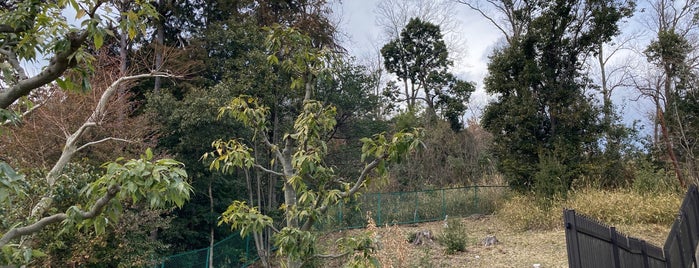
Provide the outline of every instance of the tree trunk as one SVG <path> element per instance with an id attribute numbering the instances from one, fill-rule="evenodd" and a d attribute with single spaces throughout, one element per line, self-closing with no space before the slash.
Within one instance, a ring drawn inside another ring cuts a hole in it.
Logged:
<path id="1" fill-rule="evenodd" d="M 657 104 L 657 115 L 659 120 L 664 142 L 666 147 L 667 153 L 672 163 L 673 167 L 675 171 L 676 177 L 682 188 L 686 188 L 686 185 L 682 175 L 678 160 L 675 154 L 672 142 L 670 138 L 663 112 Z"/>
<path id="2" fill-rule="evenodd" d="M 158 0 L 158 7 L 160 12 L 158 21 L 156 22 L 155 55 L 155 67 L 154 69 L 159 71 L 162 67 L 164 59 L 163 60 L 164 38 L 164 18 L 164 0 Z M 160 77 L 156 77 L 154 83 L 154 93 L 158 94 L 160 90 L 162 81 Z"/>

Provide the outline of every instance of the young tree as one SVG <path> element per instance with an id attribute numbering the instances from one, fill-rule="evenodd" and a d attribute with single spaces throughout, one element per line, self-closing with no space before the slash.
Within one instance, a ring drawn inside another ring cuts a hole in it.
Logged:
<path id="1" fill-rule="evenodd" d="M 325 68 L 323 59 L 327 52 L 311 48 L 308 38 L 293 30 L 274 28 L 268 38 L 268 43 L 275 53 L 269 56 L 269 60 L 285 69 L 292 77 L 291 89 L 304 91 L 304 95 L 301 113 L 296 118 L 291 131 L 284 134 L 280 144 L 273 143 L 268 135 L 270 124 L 270 109 L 260 103 L 258 99 L 250 96 L 239 96 L 220 109 L 220 116 L 230 116 L 243 124 L 254 132 L 252 141 L 233 139 L 228 141 L 218 140 L 213 143 L 215 151 L 205 154 L 204 159 L 213 158 L 209 167 L 227 173 L 239 168 L 254 168 L 278 177 L 283 185 L 284 202 L 281 206 L 284 216 L 284 228 L 275 231 L 274 239 L 280 255 L 287 257 L 286 266 L 299 267 L 305 262 L 317 257 L 314 244 L 315 237 L 310 228 L 325 216 L 327 209 L 341 200 L 351 198 L 371 181 L 385 175 L 387 163 L 398 160 L 419 144 L 419 132 L 393 134 L 392 139 L 383 134 L 377 134 L 371 139 L 363 138 L 362 156 L 363 168 L 356 178 L 346 178 L 336 175 L 334 169 L 325 162 L 328 150 L 325 136 L 335 128 L 336 108 L 311 99 L 314 89 L 314 82 L 319 72 Z M 222 216 L 222 221 L 241 231 L 241 235 L 254 234 L 257 240 L 264 228 L 273 228 L 273 219 L 242 201 L 235 201 Z M 262 142 L 275 157 L 270 161 L 278 164 L 278 169 L 268 169 L 265 163 L 261 163 L 253 156 L 255 151 L 247 145 L 256 140 Z"/>
<path id="2" fill-rule="evenodd" d="M 696 91 L 696 77 L 697 52 L 696 41 L 699 37 L 697 33 L 699 25 L 696 20 L 696 10 L 699 5 L 699 1 L 671 1 L 659 0 L 651 2 L 648 22 L 651 29 L 657 36 L 648 46 L 644 52 L 647 59 L 651 65 L 648 73 L 641 75 L 634 81 L 641 94 L 649 98 L 655 104 L 655 137 L 654 141 L 667 157 L 675 172 L 676 177 L 681 186 L 686 186 L 685 172 L 696 180 L 698 174 L 695 154 L 696 146 L 692 137 L 696 131 L 694 103 Z"/>

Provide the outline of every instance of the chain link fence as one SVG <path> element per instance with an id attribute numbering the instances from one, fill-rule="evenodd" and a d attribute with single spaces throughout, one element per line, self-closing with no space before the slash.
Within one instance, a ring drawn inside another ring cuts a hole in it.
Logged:
<path id="1" fill-rule="evenodd" d="M 328 217 L 318 222 L 314 227 L 319 231 L 332 231 L 365 227 L 367 223 L 366 215 L 370 214 L 378 226 L 399 224 L 411 224 L 434 221 L 443 220 L 447 217 L 462 217 L 477 214 L 491 214 L 496 208 L 497 202 L 502 200 L 509 192 L 509 186 L 470 186 L 455 188 L 406 192 L 371 193 L 364 194 L 348 202 L 341 202 L 337 205 L 328 209 Z M 245 267 L 256 260 L 256 255 L 254 243 L 250 238 L 243 239 L 237 233 L 216 243 L 213 247 L 196 250 L 165 257 L 158 267 L 166 268 L 194 267 Z M 211 266 L 209 255 L 213 249 L 213 261 Z"/>

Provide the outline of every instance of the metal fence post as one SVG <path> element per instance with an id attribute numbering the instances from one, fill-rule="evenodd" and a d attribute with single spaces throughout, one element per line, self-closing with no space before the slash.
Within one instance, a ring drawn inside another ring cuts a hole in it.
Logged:
<path id="1" fill-rule="evenodd" d="M 445 194 L 445 190 L 443 189 L 441 189 L 442 197 L 442 209 L 443 207 L 442 214 L 442 218 L 445 218 L 446 216 L 446 205 Z"/>
<path id="2" fill-rule="evenodd" d="M 377 218 L 377 226 L 381 226 L 381 193 L 378 193 L 378 201 Z"/>
<path id="3" fill-rule="evenodd" d="M 208 247 L 206 253 L 207 251 L 205 261 L 205 268 L 209 268 L 210 267 L 209 260 L 209 256 L 212 249 L 211 247 Z"/>
<path id="4" fill-rule="evenodd" d="M 419 192 L 415 192 L 415 202 L 414 217 L 413 221 L 414 223 L 418 222 L 419 216 L 418 218 L 419 205 L 418 201 L 420 196 Z"/>
<path id="5" fill-rule="evenodd" d="M 475 208 L 479 211 L 477 212 L 481 212 L 479 207 L 478 192 L 478 186 L 474 186 L 474 198 Z"/>
<path id="6" fill-rule="evenodd" d="M 342 226 L 343 222 L 343 200 L 340 200 L 338 208 L 339 211 L 338 212 L 339 216 L 338 227 Z"/>

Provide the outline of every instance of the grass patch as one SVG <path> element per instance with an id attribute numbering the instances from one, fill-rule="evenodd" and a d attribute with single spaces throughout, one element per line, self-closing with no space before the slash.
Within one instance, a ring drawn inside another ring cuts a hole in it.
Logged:
<path id="1" fill-rule="evenodd" d="M 544 206 L 534 197 L 517 194 L 503 204 L 497 213 L 500 218 L 512 224 L 513 228 L 520 230 L 547 230 L 562 226 L 562 212 L 563 208 L 575 209 L 577 212 L 611 225 L 622 225 L 631 226 L 641 224 L 648 224 L 671 225 L 675 219 L 681 204 L 684 195 L 672 192 L 668 192 L 653 194 L 641 194 L 636 191 L 625 189 L 613 190 L 586 189 L 570 193 L 568 199 L 564 201 L 560 200 L 553 201 L 549 207 Z"/>

